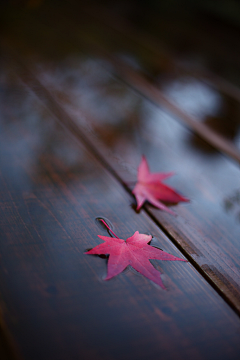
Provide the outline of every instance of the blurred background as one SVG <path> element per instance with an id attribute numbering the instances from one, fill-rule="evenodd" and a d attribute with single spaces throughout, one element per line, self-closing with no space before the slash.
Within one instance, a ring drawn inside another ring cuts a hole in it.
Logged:
<path id="1" fill-rule="evenodd" d="M 0 263 L 1 306 L 7 325 L 26 359 L 78 359 L 83 352 L 88 360 L 97 354 L 104 359 L 122 359 L 121 354 L 133 359 L 137 352 L 145 359 L 156 355 L 166 359 L 186 358 L 187 354 L 200 359 L 226 359 L 228 351 L 238 358 L 239 333 L 239 319 L 218 294 L 240 314 L 240 248 L 239 241 L 240 207 L 239 169 L 240 157 L 240 3 L 235 0 L 166 0 L 92 1 L 68 0 L 0 0 L 0 208 L 1 212 Z M 99 228 L 93 224 L 97 216 L 107 217 L 116 227 L 115 232 L 127 237 L 137 230 L 153 234 L 165 252 L 178 251 L 173 243 L 189 258 L 193 266 L 161 264 L 164 284 L 172 290 L 162 292 L 136 273 L 105 283 L 106 260 L 83 255 L 86 249 L 97 244 Z M 137 213 L 135 200 L 131 195 L 142 154 L 147 158 L 152 172 L 176 172 L 167 183 L 189 199 L 191 203 L 169 204 L 178 216 L 174 217 L 147 205 L 148 213 Z M 226 325 L 230 320 L 235 324 L 231 329 Z"/>

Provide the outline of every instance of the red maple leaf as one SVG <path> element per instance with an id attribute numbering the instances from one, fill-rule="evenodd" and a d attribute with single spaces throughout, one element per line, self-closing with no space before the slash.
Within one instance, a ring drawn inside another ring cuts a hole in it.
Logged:
<path id="1" fill-rule="evenodd" d="M 170 187 L 162 183 L 161 181 L 173 175 L 175 173 L 150 173 L 148 165 L 146 158 L 142 155 L 142 160 L 138 168 L 138 181 L 135 187 L 132 191 L 136 198 L 137 202 L 137 211 L 141 208 L 145 201 L 147 201 L 159 209 L 164 210 L 174 215 L 176 214 L 161 202 L 162 201 L 172 203 L 177 203 L 181 201 L 188 202 L 189 200 L 179 194 L 174 190 Z"/>
<path id="2" fill-rule="evenodd" d="M 85 253 L 88 254 L 95 254 L 100 255 L 105 254 L 109 254 L 107 278 L 106 276 L 105 280 L 108 280 L 122 272 L 127 266 L 131 266 L 140 273 L 163 288 L 165 288 L 160 277 L 160 272 L 156 270 L 154 266 L 150 263 L 149 259 L 177 261 L 187 261 L 160 250 L 147 244 L 152 240 L 152 236 L 150 235 L 141 234 L 137 231 L 125 241 L 125 240 L 118 238 L 102 219 L 101 220 L 105 225 L 116 237 L 116 238 L 98 235 L 104 242 Z"/>

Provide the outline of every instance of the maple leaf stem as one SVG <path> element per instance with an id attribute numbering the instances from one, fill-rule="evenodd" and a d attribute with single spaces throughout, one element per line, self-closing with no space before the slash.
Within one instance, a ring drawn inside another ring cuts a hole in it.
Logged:
<path id="1" fill-rule="evenodd" d="M 103 219 L 99 219 L 107 228 L 118 240 L 119 238 L 110 228 Z"/>

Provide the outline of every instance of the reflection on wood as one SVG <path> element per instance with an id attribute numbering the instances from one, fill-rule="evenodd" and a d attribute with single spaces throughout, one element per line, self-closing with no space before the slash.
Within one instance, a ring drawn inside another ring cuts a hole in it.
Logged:
<path id="1" fill-rule="evenodd" d="M 64 23 L 66 27 L 64 30 L 64 34 L 69 34 L 73 44 L 86 45 L 88 46 L 98 54 L 112 63 L 122 79 L 126 82 L 138 92 L 145 97 L 156 104 L 164 107 L 180 120 L 184 122 L 188 127 L 211 145 L 234 159 L 238 162 L 240 161 L 240 153 L 236 146 L 221 134 L 223 133 L 218 124 L 212 131 L 212 126 L 207 126 L 203 123 L 198 121 L 199 120 L 185 112 L 178 106 L 166 97 L 163 92 L 155 86 L 152 85 L 149 81 L 118 58 L 110 54 L 106 47 L 103 47 L 97 38 L 92 37 L 86 41 L 86 29 L 82 36 L 77 36 L 72 34 L 79 34 L 79 28 L 70 21 L 65 19 Z M 51 16 L 49 19 L 44 18 L 43 23 L 47 22 L 48 26 L 53 24 Z M 235 115 L 230 123 L 233 124 L 237 121 Z M 62 17 L 56 19 L 62 24 Z M 216 132 L 215 129 L 219 129 Z M 221 124 L 220 119 L 219 122 Z"/>
<path id="2" fill-rule="evenodd" d="M 222 91 L 216 95 L 227 108 L 218 107 L 216 112 L 208 111 L 206 103 L 197 102 L 203 107 L 197 121 L 185 106 L 199 83 L 188 79 L 188 93 L 179 86 L 177 98 L 167 91 L 183 80 L 184 71 L 175 72 L 175 63 L 180 59 L 176 55 L 186 39 L 186 49 L 195 37 L 203 56 L 210 61 L 203 70 L 211 75 L 215 65 L 238 68 L 238 64 L 232 57 L 236 49 L 226 55 L 223 50 L 230 47 L 224 38 L 216 45 L 219 61 L 208 48 L 213 43 L 214 35 L 202 43 L 202 34 L 206 33 L 199 22 L 191 35 L 186 33 L 193 23 L 188 19 L 173 53 L 163 52 L 161 62 L 154 57 L 158 34 L 168 49 L 173 47 L 178 28 L 186 19 L 182 11 L 168 22 L 163 15 L 158 26 L 154 14 L 150 23 L 142 4 L 136 9 L 132 2 L 109 6 L 118 6 L 119 15 L 111 21 L 102 14 L 117 14 L 115 9 L 107 11 L 104 4 L 99 11 L 100 23 L 107 22 L 121 31 L 108 33 L 105 26 L 99 26 L 99 21 L 92 21 L 85 11 L 76 11 L 90 6 L 72 0 L 68 4 L 36 1 L 22 2 L 12 10 L 6 5 L 5 10 L 0 13 L 1 21 L 0 118 L 0 277 L 1 299 L 0 348 L 1 359 L 18 359 L 19 353 L 27 360 L 111 359 L 175 359 L 234 360 L 239 358 L 240 308 L 239 167 L 216 151 L 206 151 L 206 146 L 213 146 L 239 161 L 239 151 L 235 145 L 239 125 L 236 101 L 238 90 L 226 81 L 216 85 L 218 75 L 214 73 L 214 86 Z M 100 243 L 97 234 L 107 235 L 105 229 L 96 226 L 95 219 L 101 217 L 110 219 L 117 234 L 126 239 L 137 230 L 153 236 L 152 245 L 181 258 L 185 255 L 189 263 L 154 261 L 153 265 L 162 273 L 162 281 L 168 290 L 163 290 L 130 268 L 109 281 L 104 281 L 107 269 L 107 257 L 87 257 L 84 252 Z M 148 205 L 138 213 L 132 191 L 137 178 L 137 170 L 142 154 L 146 156 L 152 172 L 177 172 L 167 184 L 191 199 L 190 203 L 169 207 L 177 213 L 177 218 Z M 191 130 L 187 130 L 175 117 L 182 118 Z M 131 40 L 123 37 L 129 31 Z M 158 31 L 166 28 L 161 37 Z M 229 93 L 223 100 L 222 92 Z M 141 23 L 143 30 L 136 29 Z"/>
<path id="3" fill-rule="evenodd" d="M 131 136 L 127 118 L 125 124 L 129 133 L 127 138 L 119 133 L 118 129 L 108 135 L 114 142 L 110 141 L 104 136 L 100 139 L 101 133 L 99 123 L 95 129 L 95 120 L 80 108 L 81 117 L 88 121 L 92 132 L 96 131 L 94 145 L 91 139 L 78 124 L 82 123 L 80 118 L 75 119 L 67 114 L 66 110 L 52 96 L 37 80 L 31 76 L 23 78 L 33 90 L 37 88 L 39 96 L 54 114 L 57 120 L 62 122 L 71 133 L 86 144 L 91 144 L 89 149 L 130 192 L 130 188 L 125 185 L 129 180 L 133 180 L 133 176 L 126 170 L 126 166 L 118 166 L 121 164 L 129 164 L 129 158 L 133 162 L 132 166 L 127 165 L 127 170 L 132 167 L 136 169 L 140 158 L 139 154 L 150 154 L 151 161 L 166 166 L 169 171 L 173 169 L 186 180 L 182 186 L 182 192 L 195 200 L 189 207 L 178 206 L 176 210 L 180 209 L 179 218 L 172 219 L 157 211 L 150 210 L 158 223 L 198 268 L 204 274 L 214 287 L 216 282 L 221 294 L 226 298 L 233 308 L 239 312 L 240 304 L 240 281 L 237 260 L 239 249 L 238 239 L 239 225 L 233 222 L 229 223 L 229 218 L 218 203 L 218 197 L 228 196 L 225 179 L 221 174 L 227 174 L 228 187 L 233 188 L 238 186 L 239 170 L 218 155 L 218 162 L 221 158 L 220 165 L 210 170 L 212 159 L 198 156 L 198 169 L 192 170 L 196 165 L 196 158 L 192 152 L 191 142 L 188 148 L 186 140 L 189 136 L 188 132 L 180 126 L 176 126 L 175 121 L 168 117 L 164 122 L 164 114 L 160 113 L 161 125 L 158 125 L 159 120 L 154 118 L 151 114 L 152 110 L 146 115 L 148 120 L 132 128 L 135 135 Z M 206 264 L 221 269 L 218 273 L 222 273 L 221 277 L 212 276 L 212 271 L 207 271 Z M 54 94 L 54 77 L 51 82 L 46 84 Z M 221 224 L 222 232 L 218 234 L 217 220 Z M 234 246 L 233 250 L 229 252 L 229 240 Z M 203 243 L 201 233 L 208 240 Z M 217 235 L 225 239 L 219 243 Z M 64 93 L 67 89 L 66 83 L 62 89 Z M 103 149 L 103 140 L 108 149 Z M 72 92 L 72 96 L 80 97 Z M 112 149 L 116 155 L 112 156 Z M 103 122 L 102 127 L 106 126 Z M 192 196 L 188 195 L 190 191 Z M 192 251 L 195 246 L 196 250 Z"/>
<path id="4" fill-rule="evenodd" d="M 1 162 L 1 187 L 2 191 L 1 214 L 1 289 L 5 309 L 4 318 L 25 359 L 67 359 L 74 357 L 108 359 L 160 357 L 185 359 L 189 354 L 189 347 L 182 347 L 181 343 L 187 340 L 197 359 L 212 359 L 213 352 L 219 357 L 230 352 L 233 360 L 240 349 L 237 333 L 240 329 L 239 319 L 214 291 L 188 263 L 181 267 L 181 262 L 169 266 L 167 262 L 154 263 L 163 274 L 163 281 L 168 290 L 164 291 L 156 287 L 148 280 L 131 272 L 125 272 L 109 282 L 101 281 L 107 271 L 104 259 L 87 257 L 84 253 L 90 245 L 97 246 L 99 229 L 94 226 L 94 219 L 101 214 L 111 219 L 124 238 L 136 230 L 154 235 L 155 241 L 165 251 L 180 257 L 181 254 L 145 213 L 137 214 L 130 207 L 129 197 L 122 188 L 86 150 L 80 141 L 75 142 L 46 115 L 31 95 L 13 82 L 13 92 L 21 94 L 22 108 L 12 108 L 16 115 L 27 105 L 29 117 L 38 119 L 39 132 L 35 133 L 31 123 L 26 117 L 11 126 L 11 112 L 3 113 L 5 122 L 1 124 L 1 152 L 5 154 Z M 60 144 L 65 153 L 74 151 L 78 155 L 72 172 L 72 157 L 64 157 L 57 150 Z M 198 342 L 201 337 L 204 342 L 204 346 Z M 217 350 L 214 345 L 217 340 L 219 345 Z M 47 139 L 52 139 L 50 148 Z M 15 320 L 8 315 L 14 313 Z"/>

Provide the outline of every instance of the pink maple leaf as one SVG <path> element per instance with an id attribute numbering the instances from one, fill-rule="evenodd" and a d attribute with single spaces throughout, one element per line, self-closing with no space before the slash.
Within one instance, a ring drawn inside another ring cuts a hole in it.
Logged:
<path id="1" fill-rule="evenodd" d="M 137 211 L 141 208 L 145 201 L 147 201 L 156 207 L 160 209 L 175 215 L 176 214 L 161 202 L 162 201 L 172 203 L 177 203 L 181 201 L 185 202 L 189 202 L 189 199 L 186 198 L 177 193 L 174 189 L 162 183 L 162 179 L 163 180 L 173 175 L 175 173 L 150 173 L 148 165 L 146 158 L 143 155 L 141 162 L 138 168 L 138 181 L 135 187 L 132 191 L 136 198 L 137 202 Z"/>
<path id="2" fill-rule="evenodd" d="M 147 244 L 153 239 L 151 235 L 140 234 L 137 230 L 133 236 L 129 237 L 126 241 L 122 239 L 98 235 L 98 237 L 105 241 L 99 245 L 98 245 L 85 254 L 95 254 L 100 255 L 105 254 L 109 254 L 107 278 L 106 276 L 105 280 L 108 280 L 122 272 L 127 266 L 130 266 L 149 279 L 157 284 L 164 289 L 165 287 L 162 282 L 160 272 L 150 263 L 149 259 L 165 260 L 172 261 L 187 261 L 160 250 Z M 116 236 L 103 220 L 101 220 L 115 236 Z"/>

